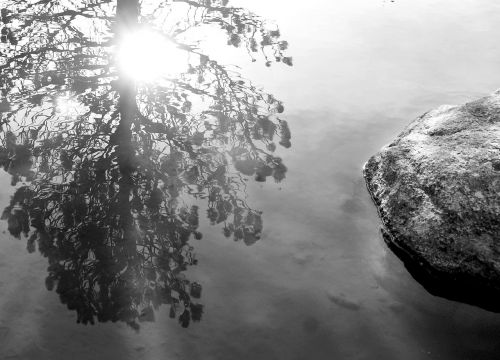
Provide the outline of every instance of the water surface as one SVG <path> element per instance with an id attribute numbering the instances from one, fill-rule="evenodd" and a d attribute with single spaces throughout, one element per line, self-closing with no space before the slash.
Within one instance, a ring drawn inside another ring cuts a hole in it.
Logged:
<path id="1" fill-rule="evenodd" d="M 500 352 L 500 315 L 430 295 L 407 272 L 402 264 L 385 246 L 379 232 L 380 223 L 365 187 L 361 171 L 364 162 L 399 133 L 416 116 L 440 104 L 458 104 L 488 94 L 500 86 L 500 48 L 498 44 L 500 5 L 493 1 L 436 1 L 315 0 L 300 2 L 258 0 L 245 5 L 280 24 L 282 33 L 290 43 L 295 64 L 293 68 L 276 67 L 266 68 L 228 50 L 220 56 L 243 67 L 243 73 L 284 101 L 292 133 L 293 148 L 279 151 L 288 167 L 287 179 L 280 184 L 248 182 L 248 201 L 264 213 L 264 231 L 261 240 L 249 247 L 222 236 L 220 227 L 202 223 L 203 240 L 194 244 L 199 263 L 187 270 L 187 276 L 203 284 L 204 318 L 186 329 L 168 318 L 168 308 L 162 307 L 154 323 L 143 323 L 139 334 L 123 324 L 109 323 L 85 326 L 76 323 L 75 314 L 60 304 L 56 294 L 45 289 L 46 259 L 26 251 L 26 243 L 8 236 L 5 223 L 0 224 L 4 230 L 0 247 L 0 359 L 218 359 L 494 359 Z M 9 175 L 1 177 L 0 206 L 5 208 L 13 191 Z"/>

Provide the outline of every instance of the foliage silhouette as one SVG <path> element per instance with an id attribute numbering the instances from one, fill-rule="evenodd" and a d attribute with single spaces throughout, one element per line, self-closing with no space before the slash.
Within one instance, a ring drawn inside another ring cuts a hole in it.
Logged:
<path id="1" fill-rule="evenodd" d="M 284 110 L 283 104 L 231 70 L 201 52 L 185 35 L 193 30 L 215 25 L 225 30 L 230 45 L 245 48 L 253 58 L 260 53 L 268 66 L 274 61 L 292 65 L 292 59 L 284 55 L 287 45 L 277 29 L 269 30 L 263 20 L 244 9 L 229 6 L 226 1 L 176 0 L 150 4 L 136 0 L 66 2 L 6 0 L 1 11 L 0 106 L 1 133 L 0 164 L 11 175 L 16 191 L 2 217 L 7 220 L 9 232 L 16 237 L 27 236 L 27 249 L 34 252 L 36 244 L 49 263 L 46 285 L 49 290 L 55 289 L 63 303 L 78 313 L 78 322 L 124 321 L 136 329 L 139 322 L 153 320 L 155 310 L 162 304 L 170 304 L 170 317 L 177 317 L 183 327 L 201 319 L 203 306 L 194 300 L 201 296 L 201 285 L 188 279 L 181 273 L 196 262 L 190 237 L 200 240 L 198 201 L 207 200 L 207 216 L 212 224 L 224 224 L 223 234 L 251 245 L 260 238 L 262 227 L 261 213 L 250 208 L 245 201 L 245 177 L 252 176 L 259 182 L 269 177 L 282 181 L 287 169 L 275 152 L 275 137 L 284 148 L 290 147 L 290 131 L 286 122 L 278 117 Z M 154 82 L 139 82 L 122 72 L 116 64 L 117 47 L 127 31 L 146 27 L 162 33 L 190 56 L 187 71 L 175 78 L 162 78 Z"/>

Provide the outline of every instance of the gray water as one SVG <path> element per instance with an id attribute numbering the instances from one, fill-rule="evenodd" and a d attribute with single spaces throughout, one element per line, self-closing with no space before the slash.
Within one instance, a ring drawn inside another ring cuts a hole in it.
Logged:
<path id="1" fill-rule="evenodd" d="M 249 184 L 248 201 L 264 213 L 264 232 L 261 240 L 251 247 L 222 237 L 220 228 L 202 224 L 203 240 L 194 245 L 200 263 L 187 271 L 187 276 L 203 284 L 205 313 L 202 321 L 184 329 L 168 318 L 168 309 L 162 308 L 154 323 L 144 323 L 139 333 L 122 324 L 112 323 L 85 326 L 75 323 L 76 315 L 60 303 L 56 293 L 45 290 L 46 260 L 37 254 L 27 254 L 25 242 L 9 237 L 4 230 L 0 246 L 0 359 L 260 359 L 497 359 L 500 355 L 500 315 L 467 305 L 432 296 L 408 274 L 401 262 L 386 247 L 379 232 L 380 222 L 365 187 L 361 172 L 364 161 L 399 133 L 413 118 L 438 105 L 464 103 L 500 88 L 499 2 L 493 1 L 369 0 L 313 0 L 301 2 L 259 0 L 245 5 L 280 24 L 282 34 L 290 42 L 295 64 L 293 68 L 273 67 L 269 70 L 229 51 L 225 56 L 242 66 L 244 74 L 283 100 L 292 132 L 293 148 L 279 152 L 289 169 L 284 183 Z M 6 206 L 12 193 L 9 176 L 1 177 L 0 209 Z"/>

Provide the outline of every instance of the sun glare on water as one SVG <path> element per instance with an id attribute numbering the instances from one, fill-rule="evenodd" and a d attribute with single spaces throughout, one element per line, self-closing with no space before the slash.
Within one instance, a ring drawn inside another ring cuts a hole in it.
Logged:
<path id="1" fill-rule="evenodd" d="M 158 80 L 163 77 L 174 77 L 187 69 L 188 63 L 187 53 L 177 47 L 174 43 L 164 36 L 157 32 L 150 30 L 143 29 L 123 35 L 123 40 L 119 46 L 117 59 L 119 68 L 123 73 L 132 78 L 139 81 L 150 82 Z"/>
<path id="2" fill-rule="evenodd" d="M 65 118 L 73 118 L 85 112 L 86 107 L 81 104 L 77 99 L 67 95 L 65 96 L 61 96 L 56 99 L 56 110 L 59 115 Z"/>

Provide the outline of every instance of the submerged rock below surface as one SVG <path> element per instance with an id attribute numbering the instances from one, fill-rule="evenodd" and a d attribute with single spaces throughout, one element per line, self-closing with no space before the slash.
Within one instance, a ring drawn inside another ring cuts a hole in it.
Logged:
<path id="1" fill-rule="evenodd" d="M 415 120 L 391 143 L 374 156 L 365 164 L 364 173 L 368 189 L 378 209 L 383 225 L 384 238 L 391 249 L 401 258 L 412 275 L 431 293 L 451 299 L 478 305 L 493 311 L 500 311 L 500 90 L 492 95 L 461 106 L 442 106 L 423 115 Z"/>

